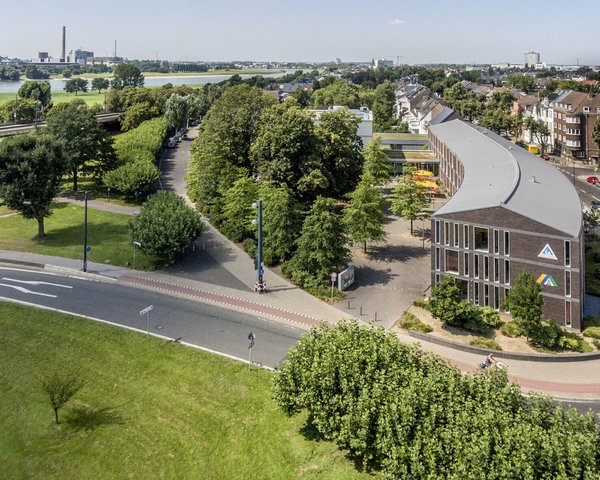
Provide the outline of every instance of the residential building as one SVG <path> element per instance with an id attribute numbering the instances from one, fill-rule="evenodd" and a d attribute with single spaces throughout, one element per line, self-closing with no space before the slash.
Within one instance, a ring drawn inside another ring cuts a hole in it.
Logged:
<path id="1" fill-rule="evenodd" d="M 440 179 L 451 197 L 432 217 L 431 277 L 433 286 L 447 275 L 453 276 L 466 299 L 474 304 L 500 309 L 516 278 L 527 270 L 541 286 L 544 303 L 544 316 L 564 326 L 580 330 L 582 326 L 584 291 L 584 249 L 581 205 L 577 192 L 567 177 L 546 162 L 487 129 L 459 120 L 452 121 L 429 127 L 429 141 L 434 154 L 440 163 Z"/>
<path id="2" fill-rule="evenodd" d="M 375 60 L 375 65 L 374 63 L 375 68 L 382 68 L 389 67 L 393 67 L 393 60 L 381 59 L 377 60 Z"/>
<path id="3" fill-rule="evenodd" d="M 570 91 L 554 103 L 553 113 L 554 127 L 554 153 L 567 158 L 577 160 L 591 159 L 597 163 L 599 156 L 598 145 L 592 140 L 593 128 L 600 115 L 600 95 L 574 91 Z"/>

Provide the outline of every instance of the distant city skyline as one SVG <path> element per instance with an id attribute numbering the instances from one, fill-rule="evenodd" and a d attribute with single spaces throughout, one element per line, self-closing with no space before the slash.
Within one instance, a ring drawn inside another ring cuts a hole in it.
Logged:
<path id="1" fill-rule="evenodd" d="M 225 0 L 181 0 L 176 3 L 134 0 L 124 1 L 106 0 L 100 4 L 82 4 L 73 0 L 46 2 L 39 0 L 22 0 L 3 5 L 3 27 L 0 31 L 0 56 L 36 58 L 38 52 L 48 51 L 55 59 L 60 57 L 62 25 L 67 26 L 67 51 L 79 48 L 92 51 L 98 56 L 112 56 L 116 39 L 118 43 L 118 55 L 134 59 L 164 59 L 174 61 L 333 61 L 338 58 L 345 62 L 385 58 L 404 63 L 503 63 L 522 64 L 524 51 L 540 52 L 542 63 L 600 65 L 600 31 L 593 19 L 600 17 L 600 1 L 582 0 L 565 13 L 564 3 L 556 0 L 507 0 L 501 3 L 484 0 L 461 0 L 454 2 L 431 0 L 416 2 L 393 0 L 331 0 L 292 2 Z M 573 18 L 577 19 L 577 28 L 572 28 Z M 574 17 L 574 8 L 583 13 Z M 569 28 L 564 20 L 566 14 L 569 18 Z"/>

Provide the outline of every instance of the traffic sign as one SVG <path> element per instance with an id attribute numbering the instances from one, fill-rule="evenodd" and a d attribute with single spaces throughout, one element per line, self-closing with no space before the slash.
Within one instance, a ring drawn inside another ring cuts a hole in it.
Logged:
<path id="1" fill-rule="evenodd" d="M 331 275 L 331 277 L 332 282 L 333 280 L 334 282 L 338 275 L 336 272 L 331 272 L 330 277 Z"/>
<path id="2" fill-rule="evenodd" d="M 153 310 L 153 305 L 150 305 L 139 312 L 139 315 L 142 316 L 147 313 Z"/>
<path id="3" fill-rule="evenodd" d="M 86 249 L 87 252 L 90 252 L 91 250 L 91 246 L 87 246 Z"/>

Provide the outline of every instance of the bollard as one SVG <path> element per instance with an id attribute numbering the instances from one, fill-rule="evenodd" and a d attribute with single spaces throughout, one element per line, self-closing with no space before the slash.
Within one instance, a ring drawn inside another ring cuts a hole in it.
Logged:
<path id="1" fill-rule="evenodd" d="M 363 314 L 363 310 L 361 305 L 360 307 L 360 316 L 364 315 Z"/>
<path id="2" fill-rule="evenodd" d="M 374 317 L 375 322 L 377 322 L 377 312 L 375 312 Z"/>
<path id="3" fill-rule="evenodd" d="M 350 300 L 348 300 L 348 307 L 349 311 L 351 308 L 350 304 Z"/>

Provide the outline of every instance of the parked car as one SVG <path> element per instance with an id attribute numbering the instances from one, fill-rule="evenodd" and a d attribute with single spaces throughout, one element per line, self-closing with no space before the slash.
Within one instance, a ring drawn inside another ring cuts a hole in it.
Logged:
<path id="1" fill-rule="evenodd" d="M 591 204 L 591 208 L 596 210 L 600 209 L 600 201 L 596 200 L 592 200 Z"/>
<path id="2" fill-rule="evenodd" d="M 550 156 L 546 154 L 542 154 L 544 155 L 541 155 L 541 157 L 543 160 L 548 161 L 550 160 Z"/>
<path id="3" fill-rule="evenodd" d="M 177 140 L 175 137 L 171 137 L 168 141 L 167 146 L 169 148 L 175 148 L 177 144 Z"/>
<path id="4" fill-rule="evenodd" d="M 599 183 L 600 181 L 596 176 L 589 176 L 591 177 L 587 177 L 587 182 L 595 185 Z"/>

